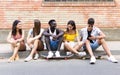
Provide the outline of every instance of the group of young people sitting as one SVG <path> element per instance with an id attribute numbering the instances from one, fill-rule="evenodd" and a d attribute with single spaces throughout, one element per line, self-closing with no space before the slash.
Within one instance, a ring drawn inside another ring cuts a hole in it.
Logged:
<path id="1" fill-rule="evenodd" d="M 104 38 L 105 38 L 105 35 L 98 27 L 94 26 L 95 20 L 93 18 L 89 18 L 88 20 L 87 27 L 83 28 L 82 29 L 78 31 L 76 27 L 75 21 L 73 20 L 68 21 L 66 28 L 66 30 L 64 31 L 58 28 L 57 29 L 57 24 L 55 20 L 53 19 L 51 19 L 48 23 L 49 27 L 47 29 L 43 29 L 41 28 L 41 24 L 40 20 L 36 19 L 34 21 L 34 27 L 29 30 L 27 38 L 27 45 L 30 47 L 31 51 L 29 55 L 24 61 L 28 62 L 29 61 L 33 59 L 38 59 L 39 57 L 39 51 L 44 50 L 44 42 L 45 42 L 47 50 L 49 51 L 48 54 L 47 58 L 52 58 L 54 54 L 53 51 L 55 51 L 55 55 L 56 57 L 60 57 L 61 56 L 60 53 L 61 44 L 64 43 L 64 50 L 68 51 L 79 56 L 84 55 L 86 55 L 86 51 L 84 52 L 80 52 L 81 46 L 85 50 L 87 50 L 91 58 L 90 59 L 90 63 L 95 65 L 96 59 L 93 53 L 93 50 L 96 50 L 101 44 L 103 48 L 108 56 L 108 60 L 114 63 L 116 63 L 118 62 L 111 53 L 110 50 L 107 45 Z M 21 50 L 26 50 L 26 47 L 24 39 L 24 30 L 22 30 L 22 25 L 21 21 L 17 20 L 16 20 L 13 22 L 12 31 L 10 31 L 8 36 L 7 39 L 7 40 L 11 45 L 13 51 L 13 55 L 9 58 L 8 62 L 12 62 L 19 59 L 18 51 Z M 44 40 L 43 38 L 44 35 Z"/>

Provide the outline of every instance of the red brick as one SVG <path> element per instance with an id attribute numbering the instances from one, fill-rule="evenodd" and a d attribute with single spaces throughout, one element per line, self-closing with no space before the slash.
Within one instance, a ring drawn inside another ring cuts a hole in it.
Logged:
<path id="1" fill-rule="evenodd" d="M 40 20 L 42 24 L 43 29 L 44 28 L 48 27 L 48 24 L 47 24 L 50 19 L 56 19 L 59 28 L 65 28 L 68 21 L 69 20 L 75 20 L 77 27 L 77 28 L 81 28 L 86 26 L 87 24 L 87 20 L 90 16 L 91 17 L 95 18 L 96 23 L 94 24 L 96 25 L 102 28 L 102 27 L 109 28 L 119 28 L 120 26 L 120 20 L 119 22 L 120 14 L 120 0 L 115 0 L 115 3 L 100 3 L 92 4 L 94 3 L 72 4 L 74 3 L 62 4 L 62 3 L 58 5 L 53 3 L 52 5 L 50 4 L 46 4 L 42 3 L 43 0 L 10 0 L 2 0 L 0 3 L 0 28 L 3 29 L 11 28 L 12 24 L 12 23 L 15 19 L 19 19 L 24 23 L 23 28 L 31 28 L 33 26 L 33 22 L 36 18 Z"/>

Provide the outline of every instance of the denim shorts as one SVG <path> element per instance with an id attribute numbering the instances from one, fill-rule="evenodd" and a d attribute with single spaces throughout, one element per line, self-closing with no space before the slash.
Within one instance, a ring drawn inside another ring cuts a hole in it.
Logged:
<path id="1" fill-rule="evenodd" d="M 90 43 L 90 45 L 93 51 L 94 51 L 100 46 L 98 42 L 98 41 L 93 42 L 95 43 Z M 86 46 L 85 45 L 83 46 L 84 50 L 86 50 Z"/>

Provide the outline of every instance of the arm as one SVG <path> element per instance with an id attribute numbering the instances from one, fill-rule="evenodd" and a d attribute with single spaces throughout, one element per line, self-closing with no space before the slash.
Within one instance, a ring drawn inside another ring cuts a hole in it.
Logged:
<path id="1" fill-rule="evenodd" d="M 58 29 L 57 29 L 59 33 L 59 34 L 53 37 L 53 38 L 57 38 L 55 39 L 59 38 L 59 37 L 64 35 L 64 32 L 62 30 Z"/>
<path id="2" fill-rule="evenodd" d="M 82 39 L 78 33 L 78 31 L 76 31 L 77 33 L 77 37 L 76 37 L 78 44 L 84 43 L 80 40 Z"/>
<path id="3" fill-rule="evenodd" d="M 45 30 L 41 30 L 39 34 L 39 35 L 36 36 L 32 39 L 34 40 L 39 39 L 42 35 L 44 31 Z"/>
<path id="4" fill-rule="evenodd" d="M 11 43 L 12 42 L 11 39 L 11 33 L 10 31 L 7 38 L 7 42 Z"/>
<path id="5" fill-rule="evenodd" d="M 100 32 L 100 35 L 95 37 L 97 39 L 102 39 L 106 37 L 104 33 L 102 32 Z"/>
<path id="6" fill-rule="evenodd" d="M 99 35 L 94 36 L 96 35 L 90 35 L 92 36 L 88 38 L 92 40 L 100 39 L 104 39 L 105 38 L 105 34 L 99 29 L 97 29 L 97 34 Z"/>
<path id="7" fill-rule="evenodd" d="M 12 32 L 9 32 L 7 39 L 7 42 L 11 43 L 15 43 L 16 41 L 12 38 L 11 34 L 12 36 Z"/>
<path id="8" fill-rule="evenodd" d="M 47 37 L 52 36 L 49 32 L 48 34 L 48 29 L 46 29 L 43 33 L 44 36 L 49 36 Z"/>

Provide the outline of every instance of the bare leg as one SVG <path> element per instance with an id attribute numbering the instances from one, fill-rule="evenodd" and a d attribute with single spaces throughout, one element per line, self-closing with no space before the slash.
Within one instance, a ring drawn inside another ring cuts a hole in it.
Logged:
<path id="1" fill-rule="evenodd" d="M 102 39 L 98 40 L 98 43 L 101 44 L 104 50 L 107 54 L 109 56 L 111 56 L 112 55 L 109 48 L 108 47 L 104 39 Z"/>
<path id="2" fill-rule="evenodd" d="M 34 47 L 33 47 L 31 52 L 29 56 L 33 57 L 34 53 L 35 54 L 38 47 L 38 44 L 39 40 L 35 40 L 34 43 Z"/>
<path id="3" fill-rule="evenodd" d="M 85 45 L 86 43 L 86 47 L 91 57 L 90 60 L 90 64 L 95 64 L 96 60 L 96 59 L 92 51 L 92 49 L 90 45 L 90 41 L 88 40 L 86 40 Z"/>
<path id="4" fill-rule="evenodd" d="M 36 49 L 35 54 L 39 52 L 40 51 L 44 50 L 44 46 L 43 42 L 39 40 L 37 50 Z"/>
<path id="5" fill-rule="evenodd" d="M 92 48 L 91 48 L 89 40 L 86 40 L 85 45 L 86 43 L 86 47 L 91 57 L 94 56 L 93 51 L 92 53 Z"/>
<path id="6" fill-rule="evenodd" d="M 78 54 L 78 51 L 76 50 L 67 43 L 69 42 L 65 42 L 64 44 L 66 49 L 76 54 Z"/>
<path id="7" fill-rule="evenodd" d="M 76 50 L 80 49 L 83 45 L 83 43 L 81 41 L 79 44 L 75 45 L 74 49 Z"/>
<path id="8" fill-rule="evenodd" d="M 14 49 L 13 55 L 9 58 L 8 62 L 10 62 L 14 61 L 17 55 L 18 55 L 18 51 L 20 47 L 20 43 L 17 43 Z"/>
<path id="9" fill-rule="evenodd" d="M 45 37 L 45 41 L 47 49 L 50 51 L 51 51 L 50 45 L 50 41 L 49 37 Z"/>
<path id="10" fill-rule="evenodd" d="M 59 51 L 63 40 L 63 37 L 59 37 L 58 41 L 59 40 L 57 51 Z"/>

